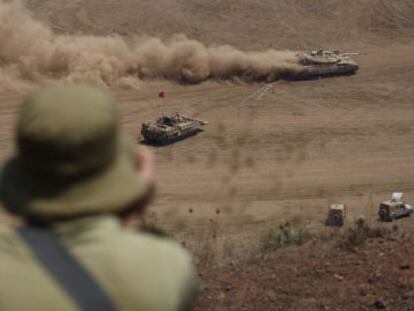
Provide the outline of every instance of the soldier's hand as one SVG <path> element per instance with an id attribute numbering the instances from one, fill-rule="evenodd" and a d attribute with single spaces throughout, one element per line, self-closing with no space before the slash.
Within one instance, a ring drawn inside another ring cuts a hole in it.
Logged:
<path id="1" fill-rule="evenodd" d="M 152 150 L 151 150 L 147 147 L 143 146 L 139 146 L 136 150 L 136 154 L 137 166 L 139 171 L 141 175 L 147 182 L 149 184 L 154 187 L 156 180 L 154 170 L 155 159 Z"/>

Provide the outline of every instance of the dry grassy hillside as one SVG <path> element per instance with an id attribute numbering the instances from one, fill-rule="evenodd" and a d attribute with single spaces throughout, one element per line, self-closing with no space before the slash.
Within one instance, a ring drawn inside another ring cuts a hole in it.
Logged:
<path id="1" fill-rule="evenodd" d="M 295 49 L 306 47 L 338 45 L 339 43 L 350 44 L 350 48 L 357 48 L 362 42 L 379 43 L 401 41 L 413 39 L 414 15 L 414 3 L 410 0 L 389 1 L 385 0 L 312 0 L 260 0 L 256 1 L 246 0 L 213 0 L 209 1 L 199 0 L 160 0 L 156 1 L 132 0 L 79 0 L 75 1 L 53 0 L 26 0 L 27 4 L 35 13 L 37 17 L 53 25 L 58 30 L 64 32 L 79 32 L 94 34 L 110 34 L 114 32 L 124 34 L 140 34 L 165 37 L 178 33 L 183 33 L 190 37 L 211 44 L 231 44 L 243 49 L 253 49 L 273 47 Z"/>

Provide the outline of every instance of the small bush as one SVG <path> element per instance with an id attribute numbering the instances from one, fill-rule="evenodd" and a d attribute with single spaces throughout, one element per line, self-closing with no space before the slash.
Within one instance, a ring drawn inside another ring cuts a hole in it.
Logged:
<path id="1" fill-rule="evenodd" d="M 353 248 L 357 246 L 364 244 L 367 239 L 374 238 L 382 238 L 387 239 L 391 237 L 392 231 L 388 227 L 382 226 L 378 226 L 372 227 L 366 222 L 364 218 L 359 218 L 352 227 L 348 228 L 343 235 L 339 242 L 339 246 L 345 248 Z"/>
<path id="2" fill-rule="evenodd" d="M 310 233 L 306 230 L 302 228 L 298 228 L 293 226 L 288 222 L 280 225 L 278 229 L 274 229 L 270 231 L 268 235 L 266 235 L 264 240 L 263 247 L 263 251 L 268 252 L 273 251 L 279 248 L 290 245 L 302 245 L 310 239 Z"/>

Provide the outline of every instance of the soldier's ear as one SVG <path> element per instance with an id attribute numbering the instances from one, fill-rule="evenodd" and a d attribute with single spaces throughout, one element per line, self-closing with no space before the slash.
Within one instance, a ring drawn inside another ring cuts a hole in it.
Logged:
<path id="1" fill-rule="evenodd" d="M 149 184 L 149 188 L 146 194 L 141 198 L 131 204 L 127 206 L 121 211 L 117 214 L 124 225 L 128 227 L 135 227 L 139 226 L 142 222 L 142 217 L 148 205 L 152 200 L 154 196 L 155 191 L 155 187 Z"/>

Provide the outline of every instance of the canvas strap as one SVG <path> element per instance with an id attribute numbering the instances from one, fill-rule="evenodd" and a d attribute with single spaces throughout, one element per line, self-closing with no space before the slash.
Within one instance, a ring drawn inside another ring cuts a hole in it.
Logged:
<path id="1" fill-rule="evenodd" d="M 33 252 L 42 265 L 46 268 L 56 281 L 62 286 L 77 305 L 80 311 L 115 311 L 116 309 L 109 297 L 83 266 L 70 254 L 53 231 L 47 228 L 27 227 L 22 227 L 17 230 L 19 234 L 30 247 Z"/>

